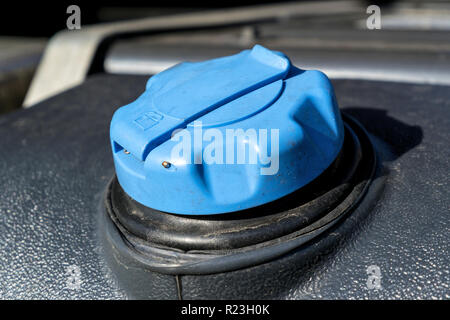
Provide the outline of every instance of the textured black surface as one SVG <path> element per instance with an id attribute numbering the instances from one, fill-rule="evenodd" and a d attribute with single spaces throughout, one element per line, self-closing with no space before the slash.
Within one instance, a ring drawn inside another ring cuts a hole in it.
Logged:
<path id="1" fill-rule="evenodd" d="M 375 142 L 382 165 L 377 178 L 360 208 L 336 227 L 302 249 L 273 262 L 227 274 L 204 276 L 180 276 L 182 298 L 237 298 L 248 296 L 259 298 L 450 298 L 449 247 L 449 167 L 450 87 L 347 80 L 334 82 L 340 107 L 365 125 Z M 0 117 L 0 262 L 0 298 L 127 298 L 126 288 L 120 289 L 104 257 L 98 224 L 102 209 L 103 192 L 114 173 L 108 137 L 109 122 L 115 109 L 135 99 L 144 89 L 146 77 L 101 75 L 91 78 L 82 85 L 29 109 Z M 160 292 L 155 298 L 178 298 L 175 277 L 149 274 L 148 281 L 137 286 L 149 286 L 148 292 Z M 75 265 L 80 268 L 82 284 L 79 290 L 66 289 L 66 267 Z M 368 290 L 366 269 L 371 264 L 381 268 L 381 290 Z M 383 190 L 380 199 L 373 198 L 379 191 Z"/>

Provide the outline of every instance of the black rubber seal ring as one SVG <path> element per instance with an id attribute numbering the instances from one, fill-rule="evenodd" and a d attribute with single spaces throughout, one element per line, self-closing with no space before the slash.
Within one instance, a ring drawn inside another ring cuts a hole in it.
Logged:
<path id="1" fill-rule="evenodd" d="M 289 195 L 268 204 L 242 211 L 225 214 L 196 216 L 176 215 L 159 211 L 146 207 L 132 199 L 121 187 L 117 179 L 113 179 L 110 188 L 111 208 L 121 227 L 131 234 L 155 245 L 184 250 L 215 250 L 234 249 L 271 240 L 298 230 L 307 226 L 327 213 L 331 207 L 335 207 L 339 203 L 351 192 L 353 186 L 352 179 L 361 159 L 361 148 L 357 138 L 346 128 L 345 142 L 341 151 L 337 158 L 330 167 L 311 183 L 297 191 Z"/>
<path id="2" fill-rule="evenodd" d="M 345 116 L 346 130 L 350 135 L 346 134 L 346 139 L 355 139 L 358 148 L 353 149 L 353 159 L 359 159 L 358 164 L 353 170 L 347 171 L 348 175 L 343 179 L 341 189 L 347 190 L 345 195 L 337 201 L 328 201 L 328 211 L 316 215 L 314 220 L 306 225 L 301 225 L 298 229 L 280 236 L 270 234 L 270 239 L 248 245 L 244 240 L 240 246 L 203 248 L 199 249 L 195 247 L 187 248 L 169 246 L 165 243 L 153 242 L 129 231 L 117 217 L 117 206 L 112 201 L 112 191 L 114 187 L 114 179 L 109 185 L 105 200 L 106 212 L 104 219 L 107 240 L 114 248 L 116 253 L 141 263 L 147 268 L 154 271 L 167 274 L 207 274 L 230 271 L 262 263 L 276 258 L 294 249 L 307 242 L 329 228 L 337 222 L 355 207 L 363 196 L 369 185 L 375 171 L 376 157 L 371 143 L 364 129 L 354 120 Z M 259 218 L 267 219 L 271 214 L 262 214 Z M 319 195 L 320 199 L 326 192 Z M 234 221 L 233 219 L 219 221 Z M 160 214 L 168 214 L 156 212 Z M 169 215 L 173 217 L 179 216 Z"/>

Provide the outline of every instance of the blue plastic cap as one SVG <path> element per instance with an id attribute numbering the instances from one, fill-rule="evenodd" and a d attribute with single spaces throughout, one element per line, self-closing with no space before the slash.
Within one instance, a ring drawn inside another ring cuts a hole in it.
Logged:
<path id="1" fill-rule="evenodd" d="M 144 205 L 164 212 L 197 215 L 216 214 L 237 211 L 261 205 L 289 194 L 306 185 L 323 172 L 336 158 L 343 144 L 343 124 L 330 81 L 324 74 L 318 71 L 304 71 L 292 66 L 288 58 L 283 54 L 257 45 L 251 50 L 246 50 L 236 55 L 195 63 L 181 63 L 150 78 L 145 91 L 137 100 L 116 110 L 111 123 L 110 134 L 114 160 L 118 181 L 127 194 Z"/>

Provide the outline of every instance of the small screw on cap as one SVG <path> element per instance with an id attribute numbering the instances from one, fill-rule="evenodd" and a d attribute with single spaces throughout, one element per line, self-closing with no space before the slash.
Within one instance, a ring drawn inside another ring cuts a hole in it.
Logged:
<path id="1" fill-rule="evenodd" d="M 163 161 L 162 164 L 163 167 L 167 169 L 168 168 L 170 168 L 171 164 L 171 163 L 167 161 Z"/>

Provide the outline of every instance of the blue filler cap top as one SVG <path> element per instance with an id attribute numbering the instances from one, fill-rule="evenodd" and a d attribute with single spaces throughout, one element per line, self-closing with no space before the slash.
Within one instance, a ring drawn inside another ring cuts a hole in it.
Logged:
<path id="1" fill-rule="evenodd" d="M 235 55 L 196 63 L 184 62 L 151 77 L 147 83 L 145 92 L 135 101 L 118 109 L 111 120 L 110 135 L 116 172 L 119 183 L 128 195 L 145 206 L 158 210 L 175 214 L 198 215 L 218 214 L 243 210 L 273 201 L 291 193 L 306 185 L 322 173 L 336 158 L 343 144 L 343 124 L 330 81 L 322 72 L 314 70 L 301 70 L 293 66 L 285 55 L 257 45 L 252 49 L 243 51 Z"/>

